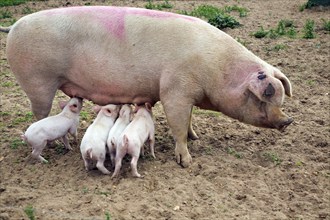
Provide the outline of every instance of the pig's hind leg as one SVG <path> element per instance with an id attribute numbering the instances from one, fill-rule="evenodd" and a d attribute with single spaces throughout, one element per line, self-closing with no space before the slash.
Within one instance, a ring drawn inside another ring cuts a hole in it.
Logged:
<path id="1" fill-rule="evenodd" d="M 32 149 L 33 149 L 32 152 L 32 157 L 39 160 L 40 162 L 44 163 L 48 163 L 48 161 L 44 158 L 41 156 L 42 149 L 43 150 L 47 143 L 47 141 L 43 141 L 41 144 L 33 146 Z"/>
<path id="2" fill-rule="evenodd" d="M 62 140 L 65 146 L 68 150 L 72 150 L 72 148 L 69 143 L 67 136 L 68 135 L 64 135 L 62 138 Z"/>
<path id="3" fill-rule="evenodd" d="M 106 175 L 110 175 L 110 171 L 109 170 L 105 168 L 104 164 L 105 160 L 106 159 L 105 154 L 101 153 L 98 158 L 98 160 L 96 164 L 96 166 L 102 173 Z"/>

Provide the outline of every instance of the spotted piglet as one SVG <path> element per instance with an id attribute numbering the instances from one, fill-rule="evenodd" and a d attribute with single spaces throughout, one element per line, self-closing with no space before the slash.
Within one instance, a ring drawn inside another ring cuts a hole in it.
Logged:
<path id="1" fill-rule="evenodd" d="M 93 123 L 89 126 L 81 142 L 80 148 L 83 160 L 84 160 L 85 167 L 88 172 L 91 168 L 92 161 L 97 161 L 96 166 L 102 173 L 108 175 L 110 174 L 109 170 L 105 168 L 104 163 L 106 156 L 106 143 L 108 135 L 110 130 L 113 126 L 116 119 L 118 115 L 120 106 L 110 104 L 102 107 L 100 106 L 95 106 L 94 111 L 98 112 L 97 116 Z"/>
<path id="2" fill-rule="evenodd" d="M 111 129 L 109 133 L 107 141 L 107 145 L 111 159 L 112 164 L 114 167 L 115 163 L 115 156 L 116 152 L 117 140 L 121 134 L 128 125 L 129 124 L 133 113 L 132 110 L 131 106 L 128 104 L 126 104 L 121 107 L 118 118 L 115 123 L 113 127 Z"/>
<path id="3" fill-rule="evenodd" d="M 22 140 L 32 147 L 32 156 L 35 158 L 40 160 L 41 162 L 48 163 L 48 161 L 41 156 L 41 153 L 47 144 L 47 142 L 62 138 L 64 144 L 66 148 L 70 150 L 72 149 L 68 141 L 67 137 L 67 133 L 70 133 L 77 141 L 77 129 L 79 122 L 79 114 L 81 110 L 82 106 L 82 99 L 78 98 L 73 98 L 67 102 L 61 102 L 60 107 L 62 108 L 62 112 L 57 115 L 48 117 L 34 123 L 26 130 L 25 134 L 21 136 Z"/>
<path id="4" fill-rule="evenodd" d="M 132 175 L 136 177 L 142 177 L 137 171 L 137 164 L 140 154 L 141 150 L 143 154 L 143 146 L 146 141 L 149 140 L 151 154 L 155 159 L 154 149 L 154 145 L 155 141 L 154 134 L 155 130 L 151 108 L 151 104 L 147 103 L 143 106 L 137 106 L 135 110 L 136 114 L 133 119 L 131 123 L 127 126 L 121 135 L 118 139 L 116 151 L 115 166 L 115 170 L 111 178 L 118 176 L 122 163 L 122 159 L 126 154 L 130 154 L 132 157 L 131 163 Z"/>

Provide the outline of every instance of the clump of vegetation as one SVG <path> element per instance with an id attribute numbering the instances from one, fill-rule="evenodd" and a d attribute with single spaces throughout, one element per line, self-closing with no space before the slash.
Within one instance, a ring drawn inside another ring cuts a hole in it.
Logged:
<path id="1" fill-rule="evenodd" d="M 14 149 L 18 149 L 20 147 L 25 145 L 24 141 L 23 143 L 22 140 L 19 138 L 15 138 L 11 141 L 10 146 L 10 148 L 16 150 Z"/>
<path id="2" fill-rule="evenodd" d="M 316 37 L 315 30 L 315 22 L 313 20 L 309 19 L 308 19 L 305 24 L 304 27 L 303 31 L 304 33 L 303 38 L 308 39 L 312 39 Z"/>
<path id="3" fill-rule="evenodd" d="M 0 13 L 0 19 L 11 18 L 12 18 L 12 13 L 10 11 L 6 10 L 5 11 L 1 10 Z"/>
<path id="4" fill-rule="evenodd" d="M 194 9 L 193 11 L 189 12 L 182 12 L 185 14 L 191 16 L 193 16 L 207 19 L 210 24 L 220 29 L 223 29 L 228 27 L 230 28 L 234 28 L 241 25 L 240 24 L 234 17 L 233 17 L 226 13 L 226 12 L 235 10 L 239 10 L 236 8 L 241 8 L 237 6 L 230 8 L 230 6 L 227 6 L 227 9 L 223 9 L 215 7 L 216 6 L 206 5 L 201 5 Z"/>
<path id="5" fill-rule="evenodd" d="M 30 220 L 34 220 L 36 219 L 35 217 L 35 213 L 34 215 L 35 210 L 32 205 L 28 205 L 24 210 L 25 214 L 27 215 Z"/>
<path id="6" fill-rule="evenodd" d="M 210 18 L 208 22 L 212 25 L 220 29 L 223 29 L 228 27 L 233 29 L 234 28 L 240 26 L 240 23 L 234 18 L 226 14 L 219 14 L 211 20 Z"/>
<path id="7" fill-rule="evenodd" d="M 268 31 L 265 31 L 262 25 L 259 30 L 253 33 L 252 35 L 257 38 L 263 38 L 267 36 L 268 35 Z"/>
<path id="8" fill-rule="evenodd" d="M 269 31 L 265 30 L 262 26 L 258 31 L 252 33 L 253 36 L 257 38 L 261 38 L 268 37 L 272 39 L 278 38 L 280 36 L 287 36 L 290 38 L 295 38 L 297 33 L 296 28 L 295 30 L 294 24 L 292 20 L 282 19 L 284 20 L 280 20 L 276 28 L 274 29 L 270 29 Z"/>
<path id="9" fill-rule="evenodd" d="M 264 156 L 266 160 L 269 160 L 273 162 L 276 166 L 281 164 L 282 163 L 282 159 L 280 159 L 278 155 L 276 153 L 270 152 L 266 152 L 262 155 Z"/>
<path id="10" fill-rule="evenodd" d="M 34 12 L 31 8 L 27 7 L 24 7 L 22 10 L 22 14 L 30 14 Z"/>
<path id="11" fill-rule="evenodd" d="M 230 13 L 228 12 L 235 11 L 239 12 L 239 16 L 242 17 L 246 17 L 247 15 L 248 9 L 246 8 L 235 5 L 231 6 L 226 6 L 224 7 L 224 11 Z"/>
<path id="12" fill-rule="evenodd" d="M 109 212 L 107 210 L 105 213 L 106 220 L 111 220 L 111 216 Z"/>
<path id="13" fill-rule="evenodd" d="M 173 8 L 173 5 L 169 3 L 169 2 L 170 1 L 166 0 L 162 3 L 158 4 L 154 4 L 152 0 L 148 0 L 148 2 L 145 6 L 146 9 L 158 10 L 167 9 Z"/>
<path id="14" fill-rule="evenodd" d="M 330 20 L 328 20 L 322 19 L 323 23 L 323 29 L 330 32 Z"/>
<path id="15" fill-rule="evenodd" d="M 227 153 L 234 156 L 238 159 L 242 158 L 242 154 L 238 152 L 234 149 L 230 147 L 227 148 Z"/>

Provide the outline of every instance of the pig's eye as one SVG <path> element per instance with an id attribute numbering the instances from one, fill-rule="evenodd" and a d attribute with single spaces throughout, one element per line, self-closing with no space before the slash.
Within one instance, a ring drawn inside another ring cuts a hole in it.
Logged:
<path id="1" fill-rule="evenodd" d="M 111 113 L 111 110 L 107 109 L 107 112 L 110 113 Z"/>
<path id="2" fill-rule="evenodd" d="M 72 106 L 75 108 L 77 108 L 77 105 L 75 104 Z"/>

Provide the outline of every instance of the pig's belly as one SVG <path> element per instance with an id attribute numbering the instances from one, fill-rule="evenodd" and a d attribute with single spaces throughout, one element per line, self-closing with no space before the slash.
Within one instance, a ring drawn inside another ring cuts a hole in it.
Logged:
<path id="1" fill-rule="evenodd" d="M 96 82 L 91 79 L 85 79 L 84 82 L 80 81 L 67 81 L 61 85 L 60 89 L 67 95 L 71 97 L 80 97 L 91 101 L 95 103 L 100 105 L 113 104 L 143 104 L 148 102 L 153 105 L 160 100 L 159 95 L 159 88 L 157 82 L 137 83 L 133 77 L 131 82 L 120 82 L 119 84 L 114 82 L 108 82 L 105 80 Z"/>

